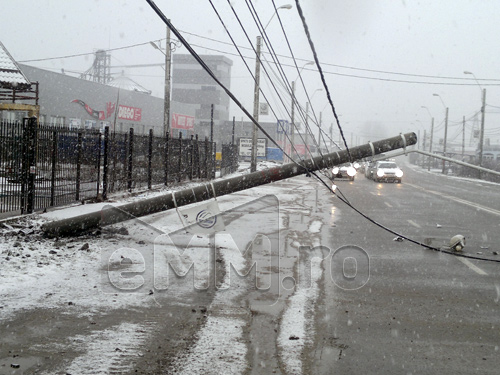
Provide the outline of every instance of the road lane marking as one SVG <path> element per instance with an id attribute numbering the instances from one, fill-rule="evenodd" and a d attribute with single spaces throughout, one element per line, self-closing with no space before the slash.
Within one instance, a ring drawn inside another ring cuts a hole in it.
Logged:
<path id="1" fill-rule="evenodd" d="M 487 273 L 480 268 L 475 265 L 467 259 L 462 257 L 457 257 L 457 259 L 463 263 L 471 269 L 480 275 L 487 275 Z"/>
<path id="2" fill-rule="evenodd" d="M 369 192 L 373 195 L 375 196 L 378 195 L 374 192 Z"/>
<path id="3" fill-rule="evenodd" d="M 408 220 L 407 219 L 408 223 L 417 228 L 421 228 L 421 226 L 417 223 L 412 220 Z"/>
<path id="4" fill-rule="evenodd" d="M 386 202 L 384 202 L 387 207 L 392 208 L 393 207 L 390 203 Z"/>
<path id="5" fill-rule="evenodd" d="M 441 192 L 431 191 L 433 190 L 428 190 L 419 186 L 407 183 L 405 185 L 410 186 L 424 191 L 430 193 L 452 200 L 456 202 L 464 204 L 482 211 L 490 213 L 495 215 L 500 216 L 500 211 L 487 207 L 480 205 L 476 203 L 472 202 L 459 198 L 440 193 Z"/>

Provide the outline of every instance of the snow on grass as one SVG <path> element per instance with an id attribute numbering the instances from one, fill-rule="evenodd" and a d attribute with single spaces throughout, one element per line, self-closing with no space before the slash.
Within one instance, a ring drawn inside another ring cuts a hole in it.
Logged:
<path id="1" fill-rule="evenodd" d="M 115 309 L 132 305 L 141 306 L 152 302 L 150 298 L 144 294 L 122 294 L 116 295 L 103 292 L 101 286 L 100 253 L 95 244 L 90 244 L 88 251 L 80 248 L 87 243 L 65 243 L 64 247 L 54 247 L 54 242 L 49 241 L 32 244 L 11 240 L 3 243 L 0 247 L 0 307 L 0 319 L 7 319 L 19 311 L 37 308 L 49 309 L 54 308 L 62 308 L 69 309 L 72 313 L 91 315 L 99 311 Z M 13 244 L 21 244 L 14 248 Z"/>

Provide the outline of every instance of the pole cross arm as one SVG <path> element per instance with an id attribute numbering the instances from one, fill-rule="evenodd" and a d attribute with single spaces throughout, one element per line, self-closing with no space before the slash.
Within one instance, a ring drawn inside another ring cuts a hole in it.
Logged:
<path id="1" fill-rule="evenodd" d="M 42 229 L 47 236 L 52 237 L 76 235 L 104 226 L 118 223 L 138 217 L 144 216 L 182 206 L 204 201 L 212 198 L 225 195 L 304 174 L 349 162 L 349 155 L 346 150 L 336 152 L 303 161 L 298 164 L 290 163 L 277 167 L 263 170 L 226 179 L 216 180 L 210 183 L 175 192 L 175 201 L 172 193 L 145 199 L 137 202 L 133 202 L 115 207 L 110 206 L 100 211 L 85 214 L 71 218 L 49 222 L 43 225 Z M 353 160 L 357 160 L 409 146 L 417 143 L 417 137 L 414 132 L 390 138 L 351 148 L 350 152 Z"/>

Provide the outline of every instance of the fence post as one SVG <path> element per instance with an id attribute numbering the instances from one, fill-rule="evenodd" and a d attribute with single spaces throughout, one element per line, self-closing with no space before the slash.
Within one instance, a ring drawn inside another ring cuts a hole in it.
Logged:
<path id="1" fill-rule="evenodd" d="M 102 140 L 101 133 L 98 133 L 97 146 L 98 151 L 97 162 L 96 169 L 97 167 L 97 185 L 96 198 L 99 198 L 100 184 L 100 176 L 101 156 L 101 146 Z"/>
<path id="2" fill-rule="evenodd" d="M 179 148 L 178 167 L 178 182 L 182 181 L 181 180 L 182 174 L 181 166 L 182 166 L 182 144 L 182 132 L 179 132 Z"/>
<path id="3" fill-rule="evenodd" d="M 149 136 L 148 155 L 148 189 L 152 189 L 152 165 L 153 145 L 153 129 L 149 129 Z"/>
<path id="4" fill-rule="evenodd" d="M 189 150 L 188 159 L 189 157 L 189 163 L 188 176 L 189 180 L 192 180 L 193 179 L 193 175 L 194 149 L 194 135 L 191 135 Z"/>
<path id="5" fill-rule="evenodd" d="M 165 136 L 164 141 L 165 139 L 165 157 L 164 176 L 164 185 L 166 186 L 168 185 L 169 165 L 169 156 L 170 140 L 170 136 L 168 132 Z"/>
<path id="6" fill-rule="evenodd" d="M 54 130 L 52 133 L 52 143 L 51 164 L 51 178 L 50 199 L 50 205 L 52 208 L 55 204 L 55 179 L 56 175 L 57 157 L 57 139 L 58 133 Z"/>
<path id="7" fill-rule="evenodd" d="M 217 143 L 213 142 L 211 144 L 211 163 L 212 168 L 211 179 L 215 179 L 216 175 L 216 144 Z"/>
<path id="8" fill-rule="evenodd" d="M 23 128 L 24 128 L 24 150 L 23 154 L 25 162 L 24 164 L 23 162 L 22 179 L 21 211 L 23 214 L 25 209 L 27 213 L 33 213 L 34 209 L 35 182 L 36 170 L 37 131 L 37 121 L 36 117 L 32 117 L 25 120 Z M 24 200 L 26 195 L 26 201 Z"/>
<path id="9" fill-rule="evenodd" d="M 129 132 L 128 163 L 127 183 L 127 187 L 130 192 L 132 189 L 132 181 L 133 161 L 133 148 L 134 132 L 133 128 L 130 128 Z"/>
<path id="10" fill-rule="evenodd" d="M 76 189 L 75 200 L 78 201 L 80 200 L 80 195 L 81 173 L 81 169 L 82 147 L 82 133 L 78 131 L 77 136 L 77 156 L 76 177 Z"/>
<path id="11" fill-rule="evenodd" d="M 196 174 L 197 178 L 201 178 L 201 160 L 200 155 L 199 138 L 197 133 L 196 135 L 196 150 L 197 160 L 197 164 L 196 169 L 197 167 L 197 172 Z"/>
<path id="12" fill-rule="evenodd" d="M 208 152 L 208 138 L 206 135 L 205 140 L 205 146 L 204 161 L 205 173 L 204 175 L 205 179 L 208 179 L 209 174 L 208 169 L 208 159 L 209 161 Z"/>
<path id="13" fill-rule="evenodd" d="M 103 167 L 103 186 L 102 195 L 103 201 L 107 199 L 108 186 L 109 170 L 109 128 L 107 125 L 104 130 L 104 144 Z"/>

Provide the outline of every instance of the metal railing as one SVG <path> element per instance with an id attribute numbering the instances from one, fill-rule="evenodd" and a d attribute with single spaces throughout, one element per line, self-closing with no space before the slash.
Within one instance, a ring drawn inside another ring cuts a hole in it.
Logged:
<path id="1" fill-rule="evenodd" d="M 425 165 L 430 171 L 431 162 L 431 158 L 439 159 L 445 162 L 453 163 L 462 167 L 461 171 L 464 175 L 464 177 L 480 177 L 486 175 L 494 176 L 495 178 L 490 179 L 491 181 L 496 182 L 500 182 L 500 171 L 495 170 L 486 168 L 476 165 L 468 163 L 452 158 L 441 155 L 419 150 L 407 150 L 405 151 L 391 154 L 379 159 L 380 160 L 405 155 L 412 153 L 420 154 L 429 157 Z M 481 173 L 474 176 L 467 171 L 474 171 L 473 170 Z"/>

